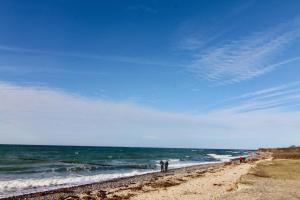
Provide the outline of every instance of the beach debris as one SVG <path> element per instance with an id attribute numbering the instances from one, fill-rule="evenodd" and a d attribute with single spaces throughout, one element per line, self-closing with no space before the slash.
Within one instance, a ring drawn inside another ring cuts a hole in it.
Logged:
<path id="1" fill-rule="evenodd" d="M 188 174 L 190 175 L 186 175 L 185 177 L 194 177 L 194 175 Z"/>
<path id="2" fill-rule="evenodd" d="M 85 200 L 96 200 L 96 198 L 88 195 L 84 196 L 80 199 Z"/>
<path id="3" fill-rule="evenodd" d="M 220 183 L 213 183 L 214 186 L 222 186 L 222 184 Z"/>
<path id="4" fill-rule="evenodd" d="M 234 189 L 235 188 L 230 186 L 226 188 L 226 191 L 230 192 L 234 190 Z"/>
<path id="5" fill-rule="evenodd" d="M 167 181 L 164 181 L 160 182 L 156 182 L 148 185 L 154 188 L 165 188 L 178 185 L 180 184 L 179 182 Z"/>
<path id="6" fill-rule="evenodd" d="M 183 195 L 189 195 L 202 194 L 198 192 L 185 191 L 184 190 Z"/>
<path id="7" fill-rule="evenodd" d="M 91 195 L 91 191 L 86 191 L 81 194 L 83 195 Z"/>
<path id="8" fill-rule="evenodd" d="M 137 191 L 142 190 L 143 186 L 144 185 L 142 185 L 141 184 L 136 186 L 134 187 L 129 188 L 133 191 Z"/>
<path id="9" fill-rule="evenodd" d="M 223 164 L 226 166 L 227 165 L 231 165 L 233 163 L 230 161 L 226 162 Z"/>
<path id="10" fill-rule="evenodd" d="M 121 195 L 123 196 L 118 195 L 114 195 L 111 197 L 107 199 L 109 200 L 125 200 L 129 199 L 133 196 L 135 195 L 131 194 L 127 194 L 125 195 Z"/>
<path id="11" fill-rule="evenodd" d="M 206 170 L 202 170 L 200 171 L 196 171 L 197 174 L 203 174 L 207 171 Z"/>
<path id="12" fill-rule="evenodd" d="M 77 196 L 74 195 L 70 196 L 69 196 L 65 198 L 62 199 L 66 200 L 77 200 L 81 199 Z"/>
<path id="13" fill-rule="evenodd" d="M 236 183 L 238 182 L 234 183 L 230 185 L 226 188 L 226 191 L 230 192 L 234 190 L 238 189 L 238 183 Z"/>
<path id="14" fill-rule="evenodd" d="M 180 178 L 175 179 L 180 182 L 185 182 L 187 180 Z"/>
<path id="15" fill-rule="evenodd" d="M 196 174 L 194 175 L 189 176 L 195 178 L 196 178 L 204 176 L 204 174 L 208 171 L 204 170 L 201 170 L 203 171 L 196 171 Z"/>
<path id="16" fill-rule="evenodd" d="M 103 199 L 107 198 L 107 192 L 103 190 L 99 190 L 96 194 L 96 196 L 102 198 Z"/>

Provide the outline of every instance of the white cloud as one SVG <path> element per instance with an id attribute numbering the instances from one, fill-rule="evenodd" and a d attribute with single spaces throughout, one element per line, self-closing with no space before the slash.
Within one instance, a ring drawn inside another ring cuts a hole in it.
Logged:
<path id="1" fill-rule="evenodd" d="M 264 31 L 252 34 L 250 36 L 230 41 L 222 45 L 213 46 L 206 52 L 196 54 L 192 64 L 188 67 L 191 71 L 202 78 L 221 84 L 229 84 L 251 79 L 269 72 L 280 66 L 300 59 L 300 57 L 285 59 L 287 60 L 277 60 L 276 57 L 294 41 L 299 38 L 300 32 L 300 23 L 298 18 L 292 21 L 284 24 L 282 24 Z"/>
<path id="2" fill-rule="evenodd" d="M 299 129 L 300 113 L 296 112 L 266 111 L 242 113 L 227 109 L 221 109 L 205 113 L 196 114 L 167 112 L 141 106 L 126 102 L 111 102 L 86 98 L 47 88 L 25 87 L 13 85 L 6 83 L 0 83 L 0 143 L 45 144 L 99 145 L 138 146 L 158 146 L 230 148 L 253 148 L 261 146 L 282 146 L 300 143 Z"/>
<path id="3" fill-rule="evenodd" d="M 233 97 L 219 102 L 214 106 L 223 106 L 226 110 L 230 110 L 236 112 L 250 112 L 260 110 L 274 110 L 274 109 L 283 111 L 288 109 L 291 107 L 299 106 L 300 102 L 300 81 L 296 81 L 278 86 L 257 91 L 252 92 Z"/>

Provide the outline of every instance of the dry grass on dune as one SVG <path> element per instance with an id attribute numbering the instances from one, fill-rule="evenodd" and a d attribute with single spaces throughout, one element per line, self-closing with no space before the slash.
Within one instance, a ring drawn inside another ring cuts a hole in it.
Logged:
<path id="1" fill-rule="evenodd" d="M 300 147 L 291 147 L 289 148 L 285 148 L 263 149 L 259 149 L 259 151 L 264 152 L 268 152 L 272 154 L 273 160 L 264 162 L 258 163 L 256 167 L 250 171 L 250 174 L 260 177 L 271 178 L 285 180 L 300 180 Z"/>
<path id="2" fill-rule="evenodd" d="M 266 148 L 262 149 L 259 149 L 259 151 L 264 152 L 268 152 L 272 153 L 272 157 L 275 159 L 300 159 L 300 147 L 292 147 L 288 148 L 274 148 L 270 149 Z"/>
<path id="3" fill-rule="evenodd" d="M 250 170 L 248 174 L 242 176 L 238 182 L 238 190 L 232 193 L 225 195 L 221 200 L 254 200 L 258 199 L 271 200 L 280 200 L 284 199 L 295 200 L 300 200 L 300 147 L 292 147 L 290 148 L 262 149 L 259 149 L 258 153 L 262 155 L 272 155 L 273 159 L 265 160 L 261 162 L 258 162 L 256 166 Z"/>
<path id="4" fill-rule="evenodd" d="M 293 159 L 294 160 L 284 159 L 278 159 L 270 161 L 264 162 L 258 164 L 257 167 L 251 170 L 250 173 L 256 176 L 261 177 L 271 178 L 285 180 L 300 180 L 300 158 L 299 160 Z"/>

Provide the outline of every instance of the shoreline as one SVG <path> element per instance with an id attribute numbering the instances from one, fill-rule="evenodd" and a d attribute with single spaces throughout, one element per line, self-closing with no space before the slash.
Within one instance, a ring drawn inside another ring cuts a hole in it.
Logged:
<path id="1" fill-rule="evenodd" d="M 171 200 L 188 200 L 192 199 L 223 200 L 238 200 L 242 199 L 249 200 L 262 198 L 267 200 L 288 199 L 294 200 L 299 199 L 300 195 L 299 189 L 300 185 L 300 148 L 290 148 L 286 149 L 277 149 L 259 150 L 252 156 L 241 162 L 239 159 L 234 159 L 229 162 L 197 165 L 170 170 L 164 173 L 160 172 L 155 172 L 127 177 L 118 178 L 111 180 L 70 187 L 66 187 L 58 189 L 3 198 L 1 199 L 14 200 L 30 199 L 33 200 Z"/>
<path id="2" fill-rule="evenodd" d="M 221 163 L 203 164 L 195 165 L 191 166 L 172 169 L 165 173 L 159 172 L 151 172 L 143 174 L 126 177 L 122 177 L 104 181 L 74 186 L 69 187 L 65 187 L 44 191 L 18 195 L 0 198 L 2 200 L 10 200 L 33 199 L 39 200 L 44 199 L 63 199 L 69 197 L 67 196 L 72 196 L 81 192 L 93 190 L 101 190 L 101 191 L 109 189 L 109 190 L 124 186 L 125 185 L 130 185 L 134 184 L 138 182 L 143 182 L 150 181 L 154 178 L 165 176 L 171 176 L 175 174 L 179 174 L 187 171 L 198 170 L 206 170 L 214 168 L 215 169 L 221 167 L 226 164 L 222 162 Z"/>

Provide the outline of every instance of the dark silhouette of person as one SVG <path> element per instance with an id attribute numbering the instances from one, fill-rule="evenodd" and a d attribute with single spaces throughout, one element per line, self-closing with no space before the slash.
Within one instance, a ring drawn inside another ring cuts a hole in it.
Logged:
<path id="1" fill-rule="evenodd" d="M 161 172 L 165 171 L 164 170 L 164 163 L 161 159 L 160 164 L 161 168 Z"/>
<path id="2" fill-rule="evenodd" d="M 169 171 L 168 170 L 168 166 L 169 164 L 167 160 L 165 163 L 165 172 Z"/>

